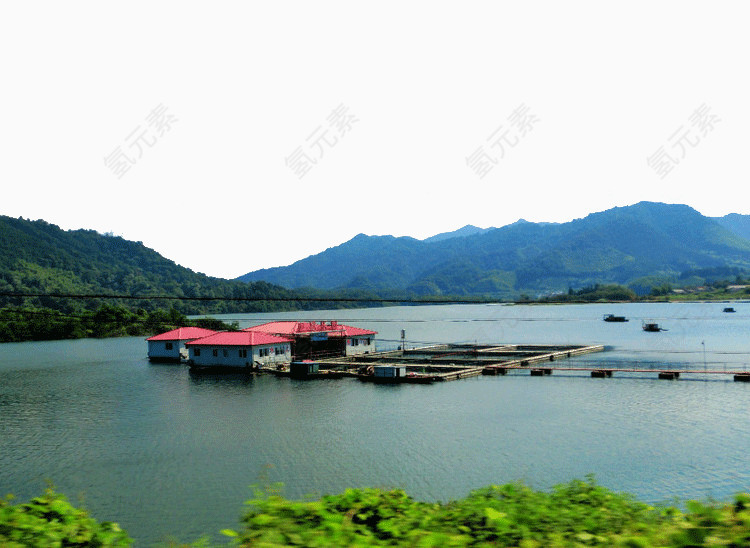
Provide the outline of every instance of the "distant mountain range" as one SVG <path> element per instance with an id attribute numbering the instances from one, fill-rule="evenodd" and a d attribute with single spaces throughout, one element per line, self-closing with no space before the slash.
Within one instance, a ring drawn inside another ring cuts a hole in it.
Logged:
<path id="1" fill-rule="evenodd" d="M 483 233 L 494 229 L 494 227 L 484 229 L 471 225 L 466 225 L 463 227 L 451 232 L 447 232 L 438 234 L 427 238 L 421 241 L 428 242 L 435 242 L 458 237 L 472 236 L 474 235 Z"/>
<path id="2" fill-rule="evenodd" d="M 347 242 L 288 266 L 254 271 L 233 281 L 209 277 L 181 266 L 138 243 L 88 230 L 65 231 L 42 220 L 34 221 L 0 216 L 0 305 L 26 305 L 70 312 L 84 308 L 94 310 L 104 301 L 97 299 L 74 300 L 43 296 L 23 299 L 8 294 L 154 295 L 154 300 L 121 300 L 113 303 L 146 310 L 174 306 L 184 313 L 213 313 L 341 306 L 337 303 L 310 302 L 306 297 L 316 298 L 398 296 L 485 296 L 512 299 L 524 293 L 534 296 L 600 283 L 622 283 L 642 292 L 670 280 L 701 282 L 711 276 L 723 279 L 750 272 L 750 216 L 733 214 L 718 218 L 707 218 L 687 206 L 644 202 L 598 213 L 567 223 L 534 223 L 521 220 L 503 227 L 482 229 L 471 225 L 422 240 L 406 237 L 359 235 Z M 159 300 L 162 295 L 216 300 Z M 269 299 L 257 303 L 227 299 Z"/>
<path id="3" fill-rule="evenodd" d="M 711 218 L 732 232 L 746 239 L 750 239 L 750 215 L 743 215 L 734 213 L 721 217 L 717 217 Z"/>
<path id="4" fill-rule="evenodd" d="M 263 281 L 289 288 L 343 289 L 381 292 L 398 291 L 419 295 L 490 295 L 512 299 L 521 293 L 542 294 L 599 283 L 617 283 L 641 287 L 656 279 L 667 280 L 700 272 L 736 273 L 750 271 L 750 216 L 734 214 L 719 218 L 708 218 L 688 206 L 648 202 L 642 202 L 631 206 L 615 208 L 566 223 L 534 223 L 521 220 L 505 227 L 482 229 L 471 225 L 422 240 L 406 237 L 357 235 L 349 241 L 287 266 L 258 270 L 237 278 L 246 282 Z"/>

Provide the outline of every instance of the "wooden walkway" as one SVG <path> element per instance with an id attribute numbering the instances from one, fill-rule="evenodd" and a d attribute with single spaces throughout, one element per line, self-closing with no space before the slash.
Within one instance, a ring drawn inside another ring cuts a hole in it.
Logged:
<path id="1" fill-rule="evenodd" d="M 519 366 L 492 366 L 485 368 L 483 375 L 503 375 L 512 370 L 529 370 L 532 376 L 538 376 L 551 375 L 553 371 L 577 371 L 590 372 L 592 378 L 611 378 L 614 373 L 635 373 L 656 375 L 658 379 L 675 380 L 682 375 L 696 374 L 701 375 L 731 375 L 738 382 L 750 382 L 750 370 L 717 370 L 695 369 L 668 369 L 622 368 L 603 368 L 594 366 L 588 367 L 549 367 Z"/>

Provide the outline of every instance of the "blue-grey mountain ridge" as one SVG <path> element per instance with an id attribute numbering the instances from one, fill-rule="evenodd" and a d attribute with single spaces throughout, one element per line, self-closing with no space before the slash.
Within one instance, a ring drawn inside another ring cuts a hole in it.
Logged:
<path id="1" fill-rule="evenodd" d="M 341 289 L 371 291 L 397 291 L 420 295 L 492 295 L 511 298 L 523 293 L 539 295 L 600 283 L 617 283 L 641 288 L 656 280 L 677 280 L 698 274 L 714 273 L 728 276 L 750 271 L 750 215 L 732 214 L 717 218 L 706 217 L 687 205 L 641 202 L 635 205 L 614 208 L 565 223 L 533 223 L 522 220 L 503 227 L 483 229 L 471 225 L 422 240 L 406 237 L 358 235 L 346 242 L 286 266 L 253 271 L 237 279 L 245 282 L 263 281 L 289 288 Z"/>

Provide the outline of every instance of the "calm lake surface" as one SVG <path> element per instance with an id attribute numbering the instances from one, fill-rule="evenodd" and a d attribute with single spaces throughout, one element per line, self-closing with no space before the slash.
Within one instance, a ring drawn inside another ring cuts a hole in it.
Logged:
<path id="1" fill-rule="evenodd" d="M 540 490 L 593 472 L 600 484 L 654 503 L 673 497 L 726 499 L 738 491 L 750 491 L 750 384 L 733 382 L 731 376 L 684 375 L 677 381 L 658 381 L 653 374 L 616 374 L 612 379 L 592 379 L 583 371 L 535 377 L 520 373 L 499 377 L 479 377 L 432 385 L 375 385 L 352 379 L 306 382 L 268 376 L 195 376 L 183 365 L 150 365 L 143 338 L 0 344 L 0 496 L 12 492 L 21 501 L 43 492 L 48 479 L 75 504 L 81 503 L 98 519 L 118 521 L 142 547 L 172 537 L 185 542 L 238 525 L 242 505 L 261 476 L 284 483 L 287 497 L 338 493 L 347 487 L 400 487 L 419 500 L 444 501 L 461 497 L 481 486 L 520 480 Z M 750 369 L 750 303 L 735 302 L 736 314 L 722 313 L 723 303 L 536 306 L 462 305 L 224 316 L 246 327 L 272 319 L 333 319 L 378 331 L 379 349 L 396 348 L 404 328 L 408 345 L 440 342 L 605 344 L 609 351 L 555 363 L 727 370 Z M 641 320 L 656 321 L 669 331 L 648 334 L 641 330 Z M 603 313 L 625 314 L 631 321 L 622 324 L 602 322 Z"/>

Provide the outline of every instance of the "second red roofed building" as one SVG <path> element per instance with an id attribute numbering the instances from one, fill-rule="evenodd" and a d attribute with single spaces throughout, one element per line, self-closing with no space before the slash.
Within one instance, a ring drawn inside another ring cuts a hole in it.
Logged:
<path id="1" fill-rule="evenodd" d="M 294 360 L 315 359 L 363 354 L 375 352 L 375 336 L 378 332 L 341 324 L 334 320 L 317 322 L 311 321 L 287 321 L 271 322 L 248 328 L 242 331 L 264 333 L 291 339 L 292 356 Z"/>

